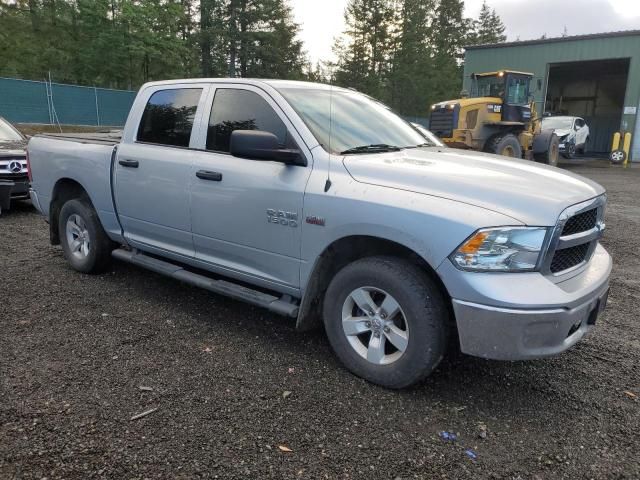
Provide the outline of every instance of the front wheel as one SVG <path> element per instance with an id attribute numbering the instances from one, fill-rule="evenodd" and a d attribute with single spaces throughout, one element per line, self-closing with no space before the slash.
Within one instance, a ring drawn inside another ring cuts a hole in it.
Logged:
<path id="1" fill-rule="evenodd" d="M 392 257 L 370 257 L 353 262 L 342 269 L 331 282 L 324 298 L 324 322 L 328 338 L 334 351 L 348 370 L 369 381 L 390 388 L 403 388 L 418 382 L 434 370 L 444 355 L 448 334 L 448 314 L 442 294 L 428 275 L 415 265 L 407 261 Z"/>
<path id="2" fill-rule="evenodd" d="M 74 199 L 66 202 L 61 208 L 58 227 L 64 255 L 70 265 L 76 270 L 83 273 L 97 273 L 103 271 L 109 263 L 113 244 L 106 234 L 92 206 L 85 201 L 78 199 Z"/>
<path id="3" fill-rule="evenodd" d="M 576 146 L 574 142 L 569 142 L 565 143 L 565 149 L 562 155 L 565 159 L 571 159 L 575 156 L 576 150 Z"/>
<path id="4" fill-rule="evenodd" d="M 518 139 L 514 134 L 507 134 L 503 136 L 497 136 L 491 139 L 487 142 L 486 149 L 487 152 L 513 158 L 522 158 L 522 148 Z"/>

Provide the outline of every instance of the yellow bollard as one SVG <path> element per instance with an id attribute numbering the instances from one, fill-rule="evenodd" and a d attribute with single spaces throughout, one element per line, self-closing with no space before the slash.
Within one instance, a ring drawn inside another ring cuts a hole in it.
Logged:
<path id="1" fill-rule="evenodd" d="M 618 150 L 620 143 L 621 136 L 620 132 L 615 132 L 613 136 L 612 144 L 611 149 L 612 152 L 616 150 Z"/>
<path id="2" fill-rule="evenodd" d="M 623 148 L 624 151 L 626 155 L 623 164 L 626 168 L 629 161 L 630 153 L 631 138 L 632 136 L 630 132 L 626 132 L 624 135 Z"/>

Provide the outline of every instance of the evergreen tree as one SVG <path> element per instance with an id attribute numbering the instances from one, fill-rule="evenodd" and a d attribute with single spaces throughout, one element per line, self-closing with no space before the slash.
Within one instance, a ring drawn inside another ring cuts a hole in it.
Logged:
<path id="1" fill-rule="evenodd" d="M 396 19 L 396 11 L 392 0 L 350 0 L 345 10 L 345 19 L 347 28 L 345 32 L 346 42 L 338 40 L 333 48 L 338 58 L 335 76 L 336 83 L 354 88 L 377 98 L 381 97 L 386 86 L 387 75 L 390 69 L 390 61 L 393 44 L 393 38 L 392 34 Z"/>
<path id="2" fill-rule="evenodd" d="M 458 97 L 462 84 L 462 76 L 463 48 L 469 38 L 469 33 L 472 29 L 472 21 L 463 16 L 464 2 L 460 0 L 440 0 L 435 12 L 432 37 L 434 52 L 431 97 L 436 101 Z"/>
<path id="3" fill-rule="evenodd" d="M 0 75 L 21 77 L 39 80 L 46 78 L 50 72 L 54 81 L 120 88 L 136 88 L 143 82 L 154 79 L 199 76 L 237 76 L 266 76 L 284 78 L 302 78 L 305 61 L 302 44 L 297 38 L 299 27 L 293 22 L 290 6 L 283 0 L 0 0 Z"/>
<path id="4" fill-rule="evenodd" d="M 504 33 L 506 28 L 501 19 L 495 10 L 490 8 L 485 0 L 484 0 L 481 9 L 478 19 L 474 21 L 474 29 L 470 36 L 469 43 L 471 45 L 492 44 L 506 42 L 506 36 Z"/>
<path id="5" fill-rule="evenodd" d="M 432 89 L 432 75 L 434 50 L 432 43 L 433 30 L 431 24 L 433 20 L 433 12 L 435 8 L 435 0 L 403 0 L 400 4 L 398 35 L 395 42 L 396 48 L 394 53 L 392 70 L 390 74 L 391 82 L 391 89 L 389 102 L 392 107 L 406 115 L 419 116 L 425 116 L 426 109 L 430 100 L 430 93 Z"/>

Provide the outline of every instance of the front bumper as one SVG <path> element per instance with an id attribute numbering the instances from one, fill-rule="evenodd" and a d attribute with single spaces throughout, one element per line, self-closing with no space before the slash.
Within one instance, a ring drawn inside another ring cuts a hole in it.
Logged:
<path id="1" fill-rule="evenodd" d="M 461 349 L 466 354 L 485 358 L 501 360 L 520 360 L 546 357 L 559 354 L 572 346 L 593 329 L 598 315 L 606 305 L 611 267 L 611 257 L 599 244 L 589 264 L 575 277 L 557 283 L 539 273 L 517 273 L 513 274 L 461 272 L 454 267 L 443 264 L 439 271 L 451 294 L 458 330 Z"/>

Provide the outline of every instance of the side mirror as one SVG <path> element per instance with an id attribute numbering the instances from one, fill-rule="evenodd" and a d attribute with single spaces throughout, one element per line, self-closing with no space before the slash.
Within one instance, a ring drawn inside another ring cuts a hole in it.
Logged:
<path id="1" fill-rule="evenodd" d="M 299 150 L 293 149 L 281 149 L 277 138 L 273 133 L 257 130 L 234 130 L 231 135 L 230 140 L 230 152 L 233 156 L 255 160 L 276 161 L 284 163 L 288 165 L 306 165 L 304 158 Z"/>

